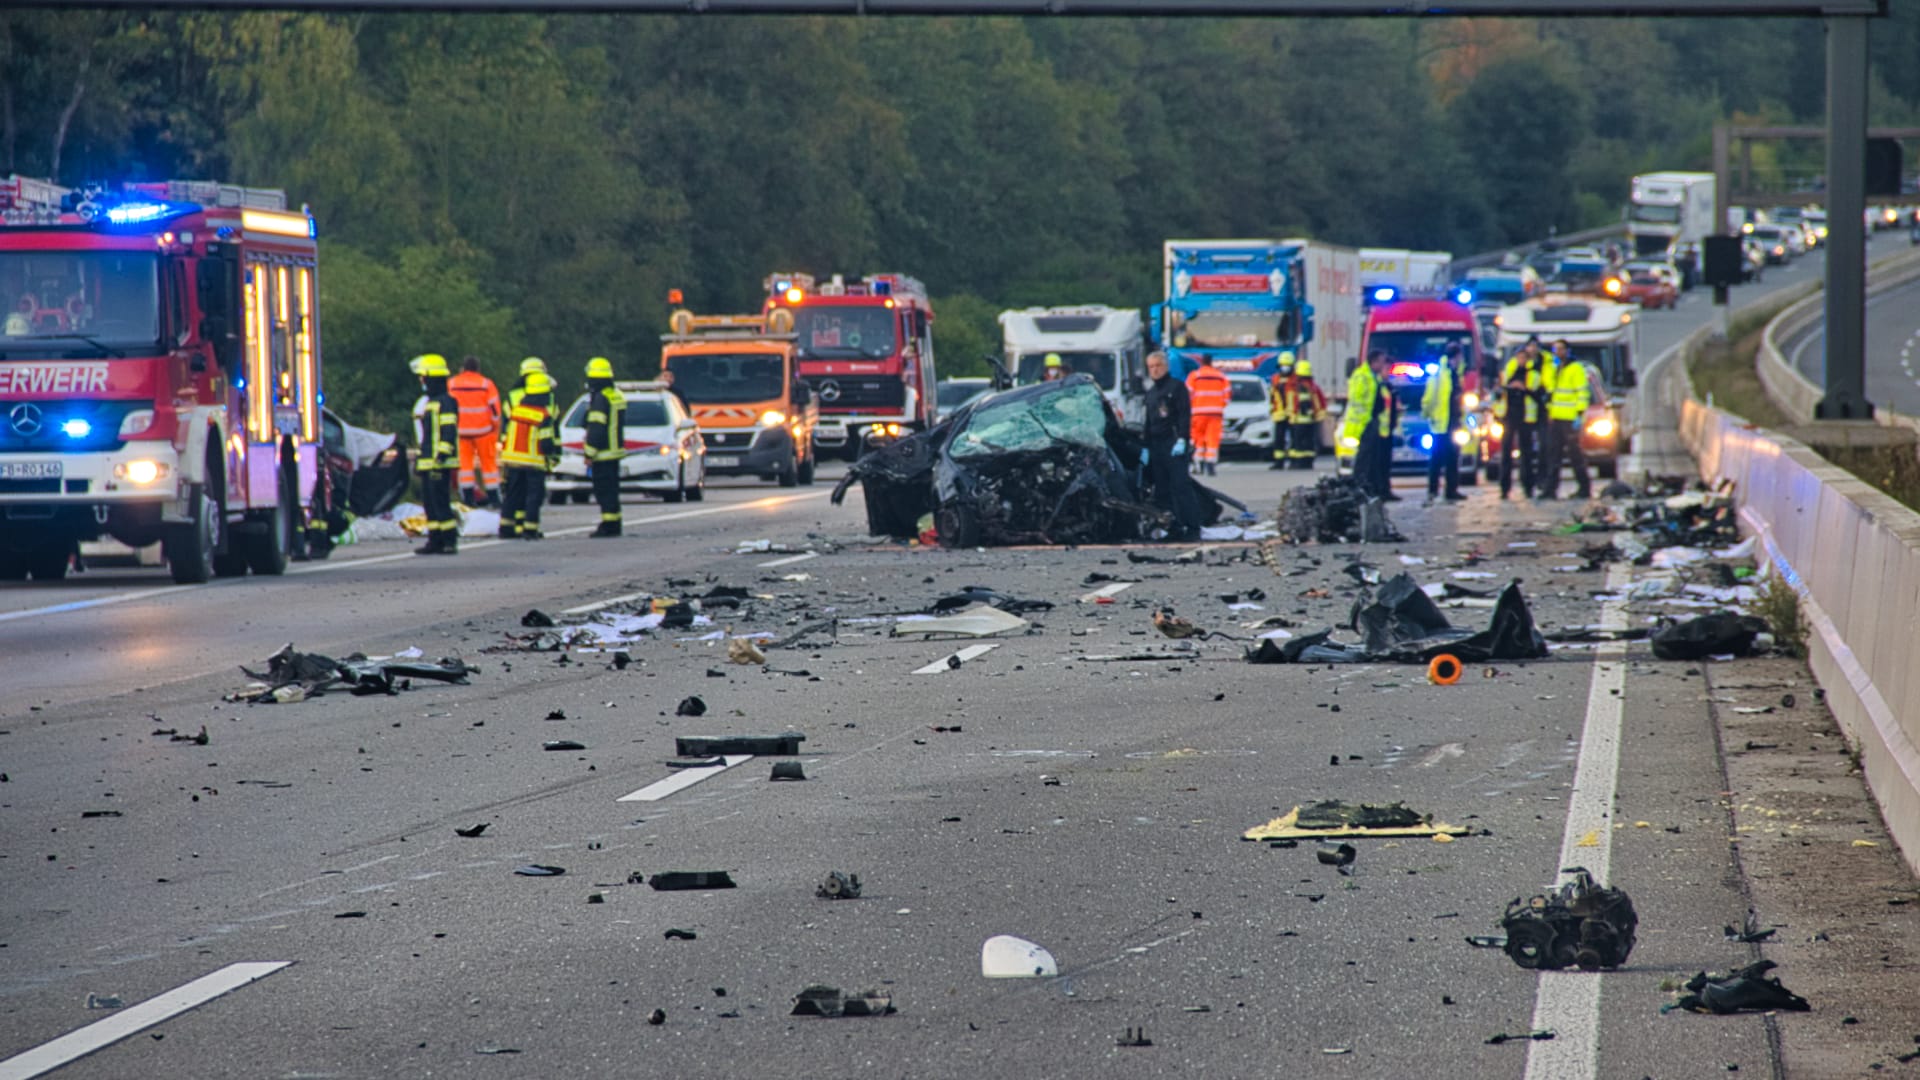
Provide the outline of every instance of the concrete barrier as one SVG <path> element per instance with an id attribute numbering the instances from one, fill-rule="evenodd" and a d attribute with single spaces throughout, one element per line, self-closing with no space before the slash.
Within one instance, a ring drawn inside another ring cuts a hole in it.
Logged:
<path id="1" fill-rule="evenodd" d="M 1707 479 L 1733 478 L 1742 519 L 1759 538 L 1768 564 L 1799 592 L 1809 627 L 1809 663 L 1845 733 L 1859 752 L 1866 780 L 1908 865 L 1920 873 L 1920 515 L 1830 463 L 1793 438 L 1753 427 L 1739 418 L 1689 398 L 1681 404 L 1680 434 Z"/>

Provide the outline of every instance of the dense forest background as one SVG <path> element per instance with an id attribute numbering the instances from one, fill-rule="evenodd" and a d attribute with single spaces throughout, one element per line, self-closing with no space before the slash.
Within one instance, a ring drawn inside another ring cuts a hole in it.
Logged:
<path id="1" fill-rule="evenodd" d="M 626 376 L 654 371 L 670 286 L 701 311 L 754 310 L 769 271 L 902 271 L 922 279 L 935 297 L 937 348 L 944 374 L 970 369 L 998 337 L 993 317 L 1002 307 L 1088 301 L 1142 307 L 1156 298 L 1160 241 L 1173 236 L 1311 236 L 1337 243 L 1475 252 L 1618 219 L 1632 173 L 1708 166 L 1713 122 L 1820 122 L 1824 109 L 1824 32 L 1818 20 L 1162 20 L 242 14 L 20 11 L 0 13 L 0 172 L 85 180 L 190 177 L 283 188 L 321 222 L 324 345 L 331 401 L 358 422 L 394 423 L 413 394 L 403 360 L 421 351 L 480 355 L 498 378 L 531 352 L 571 376 L 589 355 L 609 355 Z M 1911 125 L 1920 117 L 1920 0 L 1893 0 L 1891 17 L 1872 23 L 1872 120 Z M 1781 190 L 1818 183 L 1821 145 L 1760 147 L 1755 167 Z"/>

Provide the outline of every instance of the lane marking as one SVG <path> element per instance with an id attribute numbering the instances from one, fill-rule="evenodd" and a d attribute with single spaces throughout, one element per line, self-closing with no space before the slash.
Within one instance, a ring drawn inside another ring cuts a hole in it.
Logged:
<path id="1" fill-rule="evenodd" d="M 208 585 L 172 585 L 162 587 L 0 614 L 1 622 L 89 609 L 176 592 L 205 589 Z M 788 496 L 771 496 L 749 502 L 682 511 L 629 520 L 626 525 L 635 527 L 723 513 L 735 513 L 750 510 L 770 510 L 792 502 L 827 497 L 831 492 L 824 490 Z M 391 554 L 334 562 L 311 563 L 290 567 L 283 577 L 337 571 L 418 558 L 411 550 Z M 478 550 L 511 542 L 501 539 L 461 540 L 462 551 Z M 550 538 L 584 534 L 597 528 L 597 524 L 565 528 L 545 533 Z M 210 583 L 211 586 L 241 584 L 241 578 Z"/>
<path id="2" fill-rule="evenodd" d="M 619 798 L 616 802 L 641 801 L 657 801 L 752 759 L 753 755 L 724 755 L 724 764 L 705 767 L 678 770 L 675 774 Z"/>
<path id="3" fill-rule="evenodd" d="M 291 961 L 245 962 L 230 965 L 42 1045 L 0 1062 L 0 1080 L 30 1080 L 139 1032 L 289 966 Z"/>
<path id="4" fill-rule="evenodd" d="M 648 595 L 644 593 L 631 593 L 569 608 L 562 609 L 562 614 L 571 615 L 583 614 L 599 610 L 606 607 L 635 600 Z"/>
<path id="5" fill-rule="evenodd" d="M 965 647 L 948 656 L 915 670 L 912 675 L 931 675 L 951 670 L 952 659 L 956 658 L 963 664 L 986 654 L 999 647 L 999 643 L 985 643 Z"/>
<path id="6" fill-rule="evenodd" d="M 1085 603 L 1095 603 L 1101 598 L 1112 597 L 1132 586 L 1133 582 L 1115 582 L 1101 587 L 1080 597 L 1078 602 Z"/>
<path id="7" fill-rule="evenodd" d="M 773 568 L 805 561 L 818 557 L 820 553 L 816 551 L 811 551 L 756 564 L 760 568 Z"/>
<path id="8" fill-rule="evenodd" d="M 1603 641 L 1596 652 L 1576 774 L 1554 880 L 1558 882 L 1561 867 L 1585 866 L 1601 886 L 1609 882 L 1612 831 L 1611 814 L 1617 783 L 1626 671 L 1626 641 Z M 1597 1075 L 1602 973 L 1595 972 L 1541 971 L 1539 975 L 1533 1029 L 1551 1028 L 1557 1033 L 1554 1041 L 1530 1042 L 1525 1080 L 1589 1080 Z M 1629 621 L 1625 601 L 1603 603 L 1599 626 L 1611 630 L 1626 630 Z M 1606 583 L 1609 593 L 1624 594 L 1633 576 L 1627 566 L 1617 563 L 1609 567 Z M 1598 837 L 1597 846 L 1579 846 L 1590 834 Z"/>

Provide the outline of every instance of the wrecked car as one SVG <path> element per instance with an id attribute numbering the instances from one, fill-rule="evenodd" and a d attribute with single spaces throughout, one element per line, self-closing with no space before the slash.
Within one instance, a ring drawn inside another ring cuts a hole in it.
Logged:
<path id="1" fill-rule="evenodd" d="M 311 513 L 313 523 L 324 527 L 307 531 L 308 554 L 314 558 L 325 559 L 355 518 L 381 515 L 399 503 L 411 479 L 408 457 L 394 434 L 379 433 L 349 425 L 330 409 L 322 408 L 321 425 L 324 464 Z"/>
<path id="2" fill-rule="evenodd" d="M 936 426 L 861 456 L 831 495 L 837 505 L 855 481 L 863 486 L 870 532 L 903 540 L 919 535 L 921 518 L 930 513 L 941 545 L 949 547 L 1035 543 L 1054 544 L 1140 541 L 1167 527 L 1171 516 L 1153 505 L 1140 462 L 1141 437 L 1128 432 L 1092 377 L 1079 373 L 1063 380 L 1024 387 L 973 399 Z M 1215 524 L 1229 506 L 1246 513 L 1244 504 L 1196 483 L 1203 524 Z"/>

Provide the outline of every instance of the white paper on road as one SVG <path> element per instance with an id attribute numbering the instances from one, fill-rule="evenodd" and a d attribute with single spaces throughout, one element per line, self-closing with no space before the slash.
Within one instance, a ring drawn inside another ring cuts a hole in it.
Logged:
<path id="1" fill-rule="evenodd" d="M 1495 573 L 1481 571 L 1457 570 L 1452 572 L 1451 576 L 1457 579 L 1468 580 L 1476 580 L 1491 579 L 1495 577 Z"/>
<path id="2" fill-rule="evenodd" d="M 1231 525 L 1218 525 L 1201 528 L 1201 539 L 1209 541 L 1223 541 L 1240 540 L 1253 541 L 1269 539 L 1276 535 L 1274 530 L 1265 526 L 1246 527 Z"/>
<path id="3" fill-rule="evenodd" d="M 1651 565 L 1656 569 L 1676 569 L 1705 561 L 1709 556 L 1707 551 L 1699 548 L 1680 546 L 1659 549 L 1651 555 Z"/>
<path id="4" fill-rule="evenodd" d="M 941 617 L 921 616 L 902 617 L 892 630 L 896 636 L 945 634 L 966 637 L 985 637 L 1017 631 L 1029 626 L 1029 621 L 987 605 L 981 604 L 967 609 L 959 614 Z"/>

